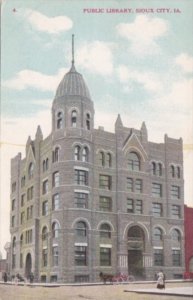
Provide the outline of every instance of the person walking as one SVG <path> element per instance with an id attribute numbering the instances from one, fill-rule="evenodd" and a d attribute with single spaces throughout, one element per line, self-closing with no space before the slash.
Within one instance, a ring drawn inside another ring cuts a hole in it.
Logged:
<path id="1" fill-rule="evenodd" d="M 6 271 L 5 273 L 4 271 L 3 277 L 4 283 L 6 283 L 8 278 L 7 275 Z"/>
<path id="2" fill-rule="evenodd" d="M 164 275 L 163 271 L 160 271 L 158 274 L 157 284 L 157 288 L 160 289 L 165 289 L 165 282 Z"/>

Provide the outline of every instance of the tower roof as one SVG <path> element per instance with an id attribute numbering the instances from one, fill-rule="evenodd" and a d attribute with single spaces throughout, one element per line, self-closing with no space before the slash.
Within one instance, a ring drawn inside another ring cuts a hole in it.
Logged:
<path id="1" fill-rule="evenodd" d="M 76 71 L 74 64 L 73 62 L 71 68 L 68 73 L 65 74 L 56 91 L 56 97 L 69 96 L 67 95 L 74 96 L 80 96 L 85 97 L 89 99 L 91 99 L 91 97 L 88 89 L 82 75 Z"/>
<path id="2" fill-rule="evenodd" d="M 72 62 L 71 69 L 65 74 L 56 91 L 56 96 L 54 97 L 71 96 L 80 96 L 85 97 L 89 99 L 91 99 L 91 97 L 88 89 L 82 75 L 76 71 L 74 63 L 74 35 L 72 35 Z"/>

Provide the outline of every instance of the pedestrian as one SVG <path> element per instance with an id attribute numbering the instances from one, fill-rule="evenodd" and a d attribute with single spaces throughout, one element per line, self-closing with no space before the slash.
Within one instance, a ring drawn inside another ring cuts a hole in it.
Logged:
<path id="1" fill-rule="evenodd" d="M 4 271 L 3 277 L 4 283 L 6 283 L 8 278 L 7 275 L 6 271 L 5 273 Z"/>
<path id="2" fill-rule="evenodd" d="M 160 289 L 165 289 L 165 280 L 164 276 L 165 278 L 163 271 L 160 271 L 157 275 L 158 279 L 157 277 L 157 288 Z"/>

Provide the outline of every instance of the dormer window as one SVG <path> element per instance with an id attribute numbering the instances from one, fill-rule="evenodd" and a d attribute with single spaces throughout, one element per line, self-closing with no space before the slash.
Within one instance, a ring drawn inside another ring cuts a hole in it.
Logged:
<path id="1" fill-rule="evenodd" d="M 61 129 L 63 126 L 62 127 L 63 123 L 62 125 L 63 121 L 63 116 L 62 112 L 58 112 L 57 117 L 57 129 Z"/>
<path id="2" fill-rule="evenodd" d="M 128 166 L 129 170 L 134 171 L 139 171 L 140 169 L 140 160 L 138 156 L 135 152 L 130 152 L 128 156 Z"/>
<path id="3" fill-rule="evenodd" d="M 77 114 L 76 110 L 73 110 L 71 116 L 71 123 L 72 127 L 75 127 L 73 128 L 77 127 Z"/>
<path id="4" fill-rule="evenodd" d="M 87 113 L 86 116 L 86 129 L 89 130 L 90 130 L 90 114 Z"/>

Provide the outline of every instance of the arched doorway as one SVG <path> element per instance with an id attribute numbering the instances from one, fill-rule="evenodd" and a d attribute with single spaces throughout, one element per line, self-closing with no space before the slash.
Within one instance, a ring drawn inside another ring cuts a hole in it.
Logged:
<path id="1" fill-rule="evenodd" d="M 32 270 L 32 260 L 31 255 L 29 252 L 26 257 L 25 272 L 25 276 L 28 278 Z"/>
<path id="2" fill-rule="evenodd" d="M 145 242 L 144 231 L 138 226 L 132 226 L 128 231 L 128 270 L 129 274 L 131 274 L 137 277 L 143 277 L 143 270 L 144 272 L 143 265 L 143 253 L 145 246 Z"/>

